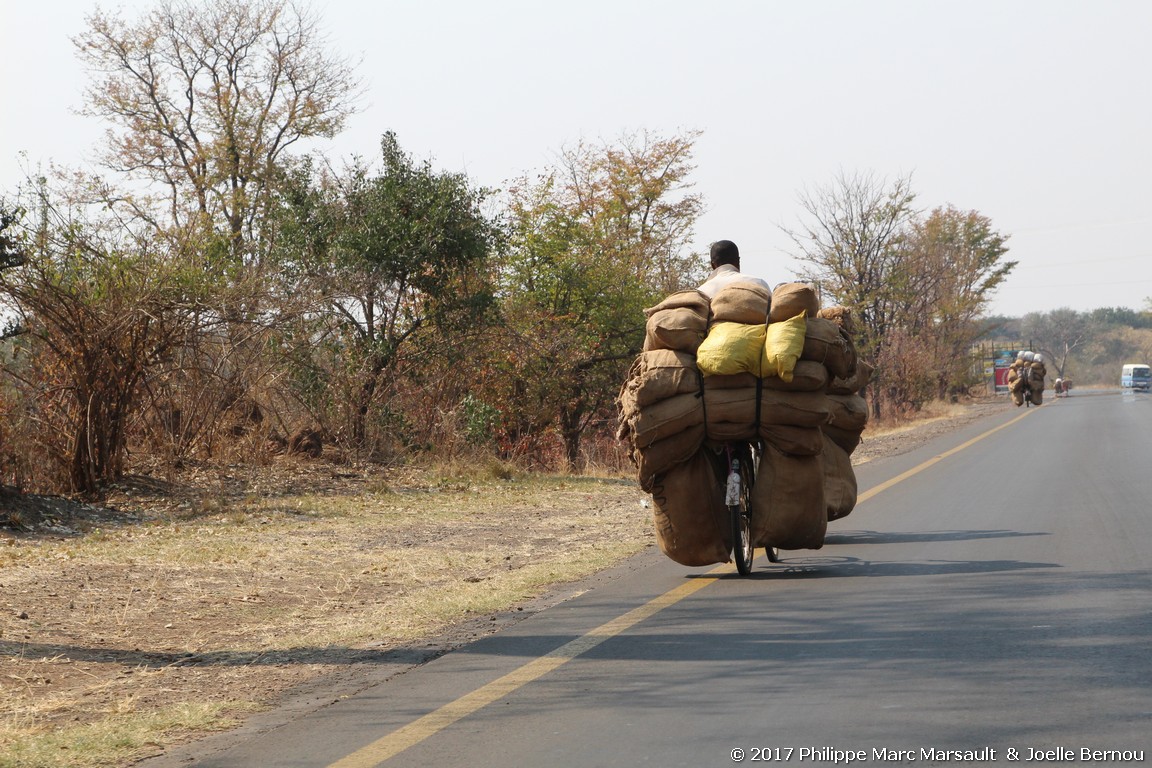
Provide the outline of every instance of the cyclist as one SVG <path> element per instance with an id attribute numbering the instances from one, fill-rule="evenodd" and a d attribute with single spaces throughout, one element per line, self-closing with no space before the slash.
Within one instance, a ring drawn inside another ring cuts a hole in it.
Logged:
<path id="1" fill-rule="evenodd" d="M 757 470 L 760 446 L 758 439 L 744 443 L 738 442 L 727 443 L 718 458 L 724 457 L 723 477 L 726 484 L 726 503 L 732 515 L 733 555 L 740 573 L 745 575 L 750 572 L 755 548 L 751 535 L 750 494 Z M 712 270 L 706 281 L 697 288 L 712 301 L 724 286 L 740 282 L 751 282 L 760 285 L 770 296 L 772 288 L 764 279 L 741 273 L 739 248 L 731 240 L 719 240 L 710 245 L 710 263 Z M 770 561 L 777 562 L 778 558 L 774 547 L 765 547 Z"/>
<path id="2" fill-rule="evenodd" d="M 729 240 L 720 240 L 711 244 L 710 251 L 710 263 L 712 270 L 705 282 L 700 285 L 698 289 L 710 298 L 714 298 L 719 290 L 729 284 L 742 281 L 758 283 L 771 293 L 771 288 L 767 282 L 760 278 L 740 273 L 740 255 L 739 250 L 735 243 Z"/>

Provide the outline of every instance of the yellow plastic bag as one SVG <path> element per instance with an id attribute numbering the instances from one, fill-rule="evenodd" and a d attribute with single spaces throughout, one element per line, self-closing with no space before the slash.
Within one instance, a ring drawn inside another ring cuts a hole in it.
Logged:
<path id="1" fill-rule="evenodd" d="M 803 350 L 806 331 L 806 314 L 802 312 L 787 320 L 769 323 L 766 329 L 762 368 L 764 377 L 775 375 L 785 382 L 790 382 L 793 377 L 793 372 Z"/>
<path id="2" fill-rule="evenodd" d="M 697 366 L 703 376 L 751 373 L 759 377 L 765 375 L 762 371 L 766 330 L 764 325 L 756 325 L 731 322 L 719 322 L 712 325 L 706 337 L 697 350 Z"/>

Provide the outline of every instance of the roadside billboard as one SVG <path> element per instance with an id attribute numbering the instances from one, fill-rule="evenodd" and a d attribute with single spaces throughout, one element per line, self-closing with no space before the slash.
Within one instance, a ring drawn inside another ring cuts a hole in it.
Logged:
<path id="1" fill-rule="evenodd" d="M 997 392 L 1008 392 L 1009 390 L 1007 379 L 1009 369 L 1016 358 L 1018 350 L 995 350 L 993 360 L 993 371 L 995 390 Z"/>

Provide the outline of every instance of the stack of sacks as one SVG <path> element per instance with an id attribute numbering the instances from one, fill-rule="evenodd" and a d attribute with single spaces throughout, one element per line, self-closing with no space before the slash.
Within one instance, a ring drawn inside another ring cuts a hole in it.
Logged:
<path id="1" fill-rule="evenodd" d="M 660 550 L 671 559 L 686 566 L 699 566 L 728 561 L 731 548 L 728 514 L 718 473 L 703 446 L 705 436 L 704 415 L 701 395 L 702 381 L 696 365 L 696 351 L 707 334 L 710 314 L 709 298 L 695 289 L 673 294 L 657 305 L 645 310 L 647 321 L 643 351 L 633 363 L 618 396 L 619 423 L 618 438 L 628 443 L 642 489 L 652 494 L 654 523 Z"/>
<path id="2" fill-rule="evenodd" d="M 775 295 L 759 284 L 738 282 L 722 288 L 712 300 L 713 316 L 708 335 L 698 350 L 697 363 L 703 377 L 703 394 L 706 434 L 711 441 L 754 440 L 761 438 L 785 452 L 810 456 L 820 453 L 819 426 L 830 418 L 822 392 L 828 381 L 828 372 L 818 363 L 799 360 L 804 337 L 805 308 L 801 308 L 778 325 L 771 320 L 776 310 Z"/>
<path id="3" fill-rule="evenodd" d="M 756 546 L 774 546 L 781 549 L 820 549 L 829 520 L 844 516 L 855 504 L 855 478 L 846 453 L 829 467 L 823 459 L 827 439 L 822 430 L 842 406 L 828 395 L 831 381 L 856 376 L 857 362 L 849 334 L 835 319 L 820 317 L 818 297 L 810 285 L 789 282 L 776 287 L 770 295 L 755 286 L 739 284 L 743 302 L 732 300 L 725 287 L 712 299 L 713 322 L 698 352 L 697 363 L 703 375 L 706 436 L 712 441 L 763 439 L 765 446 L 752 496 L 752 536 Z M 751 338 L 763 331 L 763 354 Z M 725 307 L 726 317 L 717 307 Z"/>
<path id="4" fill-rule="evenodd" d="M 823 430 L 843 407 L 829 394 L 834 381 L 855 381 L 861 374 L 849 336 L 837 320 L 821 317 L 817 297 L 810 285 L 785 283 L 770 293 L 759 284 L 738 282 L 725 287 L 710 301 L 698 291 L 682 291 L 648 310 L 644 350 L 632 365 L 618 398 L 620 420 L 619 439 L 629 442 L 642 489 L 653 494 L 655 523 L 660 550 L 680 564 L 695 566 L 728 561 L 731 545 L 727 511 L 723 504 L 724 457 L 714 446 L 726 441 L 763 439 L 765 448 L 752 498 L 752 534 L 756 545 L 790 549 L 821 548 L 828 520 L 845 515 L 855 503 L 855 481 L 850 462 L 837 459 L 828 467 L 822 457 L 831 442 Z M 839 449 L 845 460 L 850 450 Z"/>
<path id="5" fill-rule="evenodd" d="M 1043 393 L 1045 385 L 1046 369 L 1041 355 L 1036 354 L 1027 372 L 1030 378 L 1030 387 L 1032 394 L 1032 402 L 1036 405 L 1041 405 L 1043 401 Z"/>
<path id="6" fill-rule="evenodd" d="M 784 283 L 774 289 L 763 305 L 765 311 L 750 319 L 764 324 L 765 352 L 755 379 L 744 389 L 729 389 L 725 378 L 704 376 L 704 397 L 708 436 L 716 440 L 763 438 L 764 447 L 750 501 L 752 542 L 758 547 L 778 547 L 782 549 L 818 549 L 823 546 L 827 525 L 824 500 L 821 426 L 831 417 L 825 393 L 830 375 L 827 368 L 809 347 L 810 328 L 820 306 L 816 291 L 802 283 Z M 739 423 L 751 426 L 752 432 L 744 435 L 730 433 L 726 427 Z"/>
<path id="7" fill-rule="evenodd" d="M 826 450 L 823 429 L 832 417 L 832 403 L 827 394 L 831 380 L 854 371 L 856 363 L 852 346 L 833 321 L 820 317 L 819 300 L 811 286 L 801 283 L 784 283 L 774 288 L 768 329 L 803 318 L 803 335 L 797 361 L 789 377 L 786 371 L 786 362 L 776 377 L 766 377 L 762 383 L 766 391 L 773 391 L 794 407 L 818 403 L 822 417 L 801 423 L 793 420 L 788 425 L 793 436 L 804 434 L 803 449 L 798 449 L 795 438 L 790 446 L 764 432 L 765 445 L 751 499 L 753 540 L 759 546 L 772 546 L 782 549 L 817 549 L 822 548 L 829 518 L 828 470 L 824 454 Z M 773 411 L 764 420 L 779 429 L 785 424 Z"/>
<path id="8" fill-rule="evenodd" d="M 700 399 L 701 379 L 696 366 L 696 351 L 706 336 L 710 311 L 708 297 L 696 290 L 688 290 L 673 294 L 656 306 L 645 310 L 647 321 L 643 351 L 632 364 L 618 397 L 619 423 L 617 438 L 630 444 L 632 458 L 638 469 L 640 486 L 651 493 L 653 477 L 693 457 L 704 441 L 704 414 Z"/>
<path id="9" fill-rule="evenodd" d="M 641 488 L 652 493 L 652 479 L 657 475 L 689 459 L 698 451 L 704 440 L 705 430 L 699 396 L 701 380 L 693 355 L 686 352 L 666 349 L 644 351 L 633 363 L 618 398 L 618 405 L 621 415 L 617 437 L 630 443 L 632 460 L 637 467 Z"/>
<path id="10" fill-rule="evenodd" d="M 1033 404 L 1042 405 L 1046 373 L 1046 368 L 1043 362 L 1043 357 L 1030 351 L 1021 351 L 1008 370 L 1007 380 L 1014 404 L 1020 406 L 1024 404 L 1024 382 L 1028 382 L 1031 395 L 1030 399 Z"/>
<path id="11" fill-rule="evenodd" d="M 827 389 L 831 410 L 831 420 L 822 427 L 824 470 L 824 489 L 828 521 L 844 518 L 854 509 L 857 496 L 857 484 L 850 456 L 859 445 L 868 419 L 868 405 L 860 392 L 870 381 L 874 368 L 864 360 L 856 359 L 854 370 L 848 376 L 833 376 Z M 850 311 L 842 306 L 820 309 L 819 317 L 834 322 L 852 351 L 851 356 L 855 359 L 855 350 L 851 340 L 855 330 Z"/>

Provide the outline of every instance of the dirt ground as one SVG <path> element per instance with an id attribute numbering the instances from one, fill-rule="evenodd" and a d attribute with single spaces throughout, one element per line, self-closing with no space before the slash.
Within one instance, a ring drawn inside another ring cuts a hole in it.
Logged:
<path id="1" fill-rule="evenodd" d="M 235 727 L 259 712 L 308 696 L 338 696 L 384 670 L 417 664 L 501 628 L 562 599 L 563 585 L 654 545 L 650 518 L 637 485 L 627 478 L 552 478 L 544 482 L 475 483 L 381 473 L 366 467 L 336 466 L 321 460 L 289 460 L 256 470 L 239 467 L 201 468 L 167 480 L 131 477 L 98 506 L 63 499 L 0 494 L 0 506 L 16 524 L 0 531 L 0 755 L 32 734 L 59 733 L 59 763 L 35 757 L 0 765 L 128 765 L 204 734 Z M 903 452 L 1011 404 L 998 398 L 968 403 L 942 417 L 866 436 L 852 458 L 856 464 Z M 77 755 L 72 744 L 96 737 L 100 730 L 140 732 L 119 749 L 91 750 L 92 760 Z M 466 608 L 449 604 L 470 594 Z M 327 506 L 327 499 L 342 499 L 345 506 Z M 500 595 L 490 606 L 485 594 Z"/>

